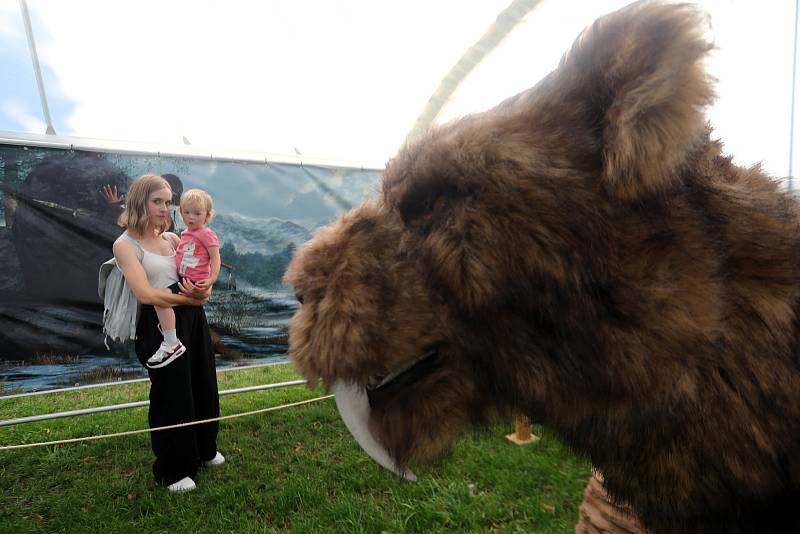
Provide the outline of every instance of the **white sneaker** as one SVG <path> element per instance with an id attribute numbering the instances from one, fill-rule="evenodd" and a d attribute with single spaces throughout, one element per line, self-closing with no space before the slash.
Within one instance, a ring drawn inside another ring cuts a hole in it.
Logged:
<path id="1" fill-rule="evenodd" d="M 196 485 L 194 481 L 189 477 L 185 477 L 180 480 L 168 486 L 167 489 L 171 492 L 175 493 L 186 492 L 191 491 L 196 489 Z"/>
<path id="2" fill-rule="evenodd" d="M 217 451 L 215 456 L 210 460 L 206 461 L 203 462 L 205 466 L 218 466 L 224 463 L 225 459 L 223 455 L 218 451 Z"/>
<path id="3" fill-rule="evenodd" d="M 146 362 L 147 367 L 155 369 L 163 367 L 167 365 L 183 354 L 186 350 L 186 348 L 179 340 L 176 346 L 172 347 L 168 346 L 165 342 L 161 343 L 158 349 Z"/>

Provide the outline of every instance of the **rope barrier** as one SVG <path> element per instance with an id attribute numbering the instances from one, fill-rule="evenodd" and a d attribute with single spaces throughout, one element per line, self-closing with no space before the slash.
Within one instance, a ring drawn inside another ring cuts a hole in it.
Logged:
<path id="1" fill-rule="evenodd" d="M 5 446 L 0 446 L 0 451 L 7 450 L 30 448 L 49 445 L 55 445 L 103 439 L 172 429 L 185 427 L 252 415 L 260 413 L 264 413 L 311 403 L 331 398 L 334 395 L 328 395 L 320 397 L 283 405 L 255 410 L 238 414 L 227 415 L 208 419 L 152 428 L 121 432 L 94 436 L 90 436 L 45 442 Z"/>

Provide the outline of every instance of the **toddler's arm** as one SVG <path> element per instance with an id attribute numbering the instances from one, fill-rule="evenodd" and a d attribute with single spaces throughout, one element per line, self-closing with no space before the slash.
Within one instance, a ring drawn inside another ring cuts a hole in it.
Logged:
<path id="1" fill-rule="evenodd" d="M 221 267 L 221 259 L 218 246 L 211 246 L 206 248 L 209 254 L 211 271 L 209 278 L 196 283 L 197 287 L 205 290 L 211 288 L 218 278 Z"/>

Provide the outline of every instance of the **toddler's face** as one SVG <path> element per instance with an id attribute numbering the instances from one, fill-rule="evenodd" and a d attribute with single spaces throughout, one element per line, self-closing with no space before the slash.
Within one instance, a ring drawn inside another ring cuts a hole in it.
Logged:
<path id="1" fill-rule="evenodd" d="M 182 205 L 180 207 L 180 214 L 188 230 L 195 230 L 203 227 L 209 215 L 207 211 L 201 206 L 194 204 Z"/>

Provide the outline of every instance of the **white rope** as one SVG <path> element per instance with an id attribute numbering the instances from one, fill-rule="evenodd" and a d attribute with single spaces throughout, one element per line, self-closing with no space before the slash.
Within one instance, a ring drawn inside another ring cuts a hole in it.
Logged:
<path id="1" fill-rule="evenodd" d="M 48 445 L 55 445 L 87 441 L 151 432 L 178 428 L 235 418 L 278 410 L 302 405 L 331 398 L 334 395 L 329 395 L 274 407 L 265 408 L 242 413 L 189 422 L 166 426 L 100 435 L 96 436 L 90 436 L 45 442 L 5 446 L 0 446 L 0 451 L 5 450 L 20 449 L 36 447 Z"/>

